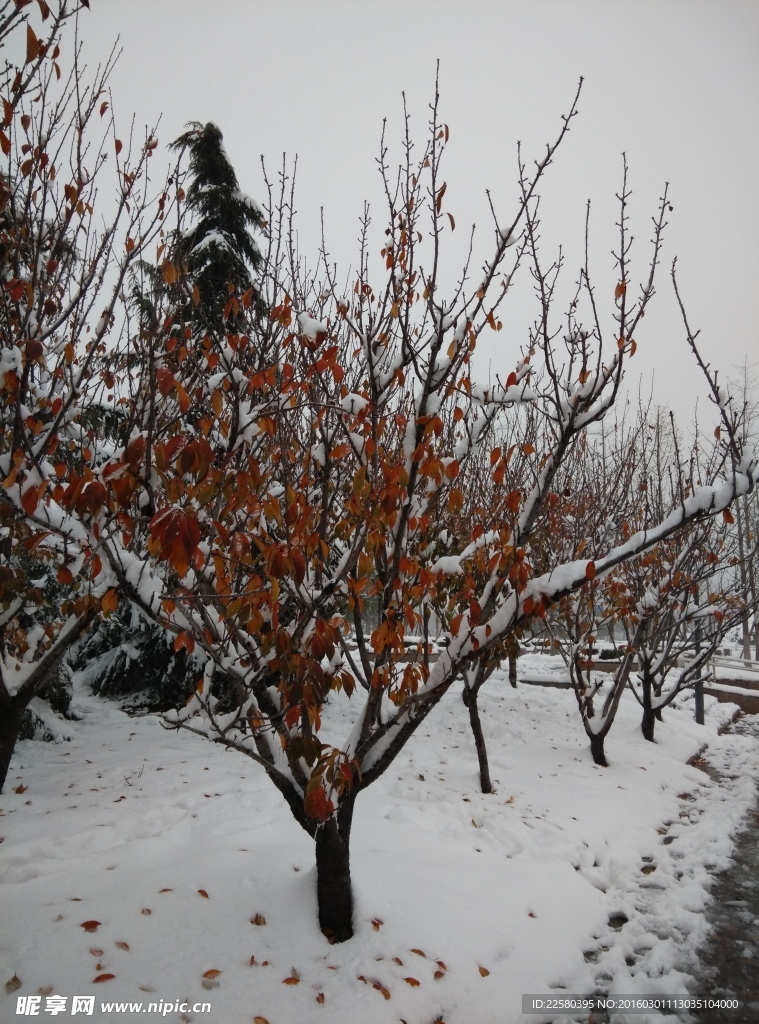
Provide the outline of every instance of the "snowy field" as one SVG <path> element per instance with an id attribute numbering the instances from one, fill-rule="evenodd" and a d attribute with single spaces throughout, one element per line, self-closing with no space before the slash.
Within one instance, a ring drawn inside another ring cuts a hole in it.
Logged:
<path id="1" fill-rule="evenodd" d="M 607 741 L 608 770 L 593 765 L 571 691 L 527 685 L 512 690 L 503 677 L 491 679 L 480 701 L 496 793 L 479 794 L 475 749 L 459 692 L 449 694 L 399 760 L 357 803 L 351 843 L 356 935 L 348 944 L 330 946 L 317 927 L 312 844 L 255 763 L 189 734 L 165 731 L 155 717 L 131 718 L 114 705 L 77 690 L 74 707 L 82 719 L 67 726 L 68 743 L 20 743 L 0 805 L 0 983 L 0 1021 L 15 1021 L 18 996 L 41 995 L 41 1019 L 49 995 L 67 996 L 66 1021 L 74 995 L 95 995 L 94 1021 L 182 1020 L 226 1024 L 357 1024 L 508 1024 L 576 1019 L 553 1014 L 521 1016 L 521 993 L 683 993 L 699 991 L 687 965 L 704 934 L 710 875 L 730 862 L 731 835 L 754 798 L 759 754 L 749 737 L 717 734 L 735 709 L 707 698 L 707 726 L 694 725 L 691 699 L 666 712 L 654 745 L 642 740 L 637 703 L 627 694 Z M 725 776 L 720 784 L 687 761 L 706 747 L 703 757 Z M 143 1003 L 143 1012 L 102 1010 L 102 1002 Z M 345 736 L 350 723 L 334 720 L 324 732 Z M 645 1024 L 649 1017 L 616 1015 L 613 1021 Z M 347 702 L 340 699 L 329 711 L 337 720 Z M 211 1012 L 192 1012 L 205 1001 Z"/>

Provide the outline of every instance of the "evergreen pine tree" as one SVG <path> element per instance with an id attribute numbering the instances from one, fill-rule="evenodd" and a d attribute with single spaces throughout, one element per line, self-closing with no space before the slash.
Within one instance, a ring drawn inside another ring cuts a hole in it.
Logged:
<path id="1" fill-rule="evenodd" d="M 237 177 L 224 147 L 222 132 L 214 122 L 204 125 L 194 121 L 170 148 L 188 153 L 190 182 L 186 195 L 186 209 L 193 221 L 192 226 L 177 239 L 174 260 L 187 266 L 191 280 L 197 287 L 196 313 L 211 327 L 222 328 L 239 314 L 241 298 L 247 294 L 247 302 L 262 310 L 262 302 L 253 276 L 262 264 L 262 257 L 251 232 L 263 230 L 265 216 L 258 204 L 240 190 Z"/>
<path id="2" fill-rule="evenodd" d="M 264 228 L 264 214 L 256 202 L 243 193 L 222 141 L 222 133 L 216 124 L 193 122 L 170 147 L 188 157 L 189 182 L 184 207 L 192 225 L 173 238 L 170 261 L 185 268 L 194 292 L 193 303 L 186 301 L 187 290 L 165 279 L 159 267 L 140 260 L 131 276 L 130 305 L 137 318 L 140 330 L 148 334 L 156 329 L 163 304 L 177 313 L 176 324 L 195 325 L 200 332 L 224 333 L 237 328 L 243 312 L 263 314 L 264 308 L 254 276 L 264 262 L 252 234 Z M 203 668 L 184 651 L 174 652 L 172 638 L 160 625 L 145 620 L 126 600 L 112 618 L 103 621 L 78 651 L 75 668 L 86 669 L 85 681 L 101 696 L 141 695 L 141 703 L 154 707 L 181 706 L 192 691 Z"/>

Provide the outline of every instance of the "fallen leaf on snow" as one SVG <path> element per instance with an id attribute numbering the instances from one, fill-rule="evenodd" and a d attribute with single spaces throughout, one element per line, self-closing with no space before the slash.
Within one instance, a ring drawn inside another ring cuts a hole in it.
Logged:
<path id="1" fill-rule="evenodd" d="M 218 977 L 223 971 L 216 969 L 210 969 L 203 973 L 204 978 L 212 979 Z"/>
<path id="2" fill-rule="evenodd" d="M 323 992 L 319 992 L 316 997 L 316 999 L 317 1003 L 322 1004 L 325 1002 L 325 995 Z"/>
<path id="3" fill-rule="evenodd" d="M 114 979 L 116 975 L 109 973 L 105 973 L 97 975 L 94 979 L 92 983 L 98 983 L 103 982 Z"/>
<path id="4" fill-rule="evenodd" d="M 130 948 L 127 942 L 117 940 L 115 944 L 117 948 L 127 951 L 129 951 Z"/>
<path id="5" fill-rule="evenodd" d="M 482 966 L 479 966 L 479 972 L 482 977 L 487 977 L 490 973 L 488 969 Z"/>
<path id="6" fill-rule="evenodd" d="M 210 898 L 206 890 L 202 889 L 198 889 L 200 890 L 197 890 L 198 894 L 202 896 L 204 898 L 208 899 Z"/>
<path id="7" fill-rule="evenodd" d="M 406 983 L 412 987 L 418 987 L 421 983 L 415 978 L 411 977 L 407 977 L 403 979 Z"/>
<path id="8" fill-rule="evenodd" d="M 283 980 L 283 984 L 292 985 L 296 985 L 300 983 L 300 978 L 295 968 L 291 968 L 291 975 Z"/>
<path id="9" fill-rule="evenodd" d="M 266 919 L 262 914 L 257 913 L 250 919 L 250 923 L 256 926 L 262 926 L 266 924 Z"/>
<path id="10" fill-rule="evenodd" d="M 94 932 L 100 926 L 101 922 L 94 920 L 89 920 L 82 923 L 81 926 L 86 932 Z"/>
<path id="11" fill-rule="evenodd" d="M 22 980 L 18 978 L 16 974 L 15 974 L 10 980 L 5 983 L 5 989 L 8 994 L 12 993 L 22 986 Z"/>
<path id="12" fill-rule="evenodd" d="M 89 949 L 90 954 L 96 957 L 102 956 L 104 951 L 102 949 L 94 948 Z"/>
<path id="13" fill-rule="evenodd" d="M 141 913 L 141 914 L 146 915 L 151 915 L 152 913 L 151 909 L 149 908 L 142 908 Z"/>

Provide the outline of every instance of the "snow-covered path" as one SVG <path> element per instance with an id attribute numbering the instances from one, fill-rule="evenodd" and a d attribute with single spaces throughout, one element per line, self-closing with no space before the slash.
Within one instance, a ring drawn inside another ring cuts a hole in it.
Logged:
<path id="1" fill-rule="evenodd" d="M 129 718 L 116 707 L 79 692 L 69 743 L 21 743 L 0 802 L 0 901 L 0 984 L 18 978 L 0 998 L 0 1019 L 14 1020 L 18 996 L 41 995 L 41 1017 L 50 995 L 67 996 L 67 1020 L 74 994 L 96 996 L 96 1021 L 193 1020 L 224 1024 L 315 1022 L 385 1024 L 509 1024 L 574 1019 L 521 1015 L 521 993 L 677 993 L 698 988 L 682 968 L 703 937 L 710 873 L 727 865 L 732 846 L 729 834 L 751 803 L 759 764 L 756 747 L 716 735 L 732 709 L 710 700 L 707 727 L 693 725 L 691 708 L 667 711 L 654 745 L 644 742 L 638 728 L 637 705 L 626 698 L 608 740 L 609 769 L 593 766 L 570 692 L 536 687 L 513 689 L 495 677 L 480 698 L 496 793 L 478 793 L 475 754 L 461 697 L 452 693 L 432 715 L 418 741 L 357 804 L 352 846 L 356 936 L 346 945 L 329 946 L 316 923 L 312 845 L 255 764 L 189 734 L 165 731 L 154 717 Z M 742 759 L 723 786 L 685 761 L 709 743 L 709 757 Z M 143 1002 L 142 1013 L 100 1009 L 105 1001 Z M 336 704 L 330 731 L 349 727 Z M 147 1014 L 148 1003 L 161 1001 L 161 1013 Z M 205 1000 L 211 1012 L 192 1011 Z"/>

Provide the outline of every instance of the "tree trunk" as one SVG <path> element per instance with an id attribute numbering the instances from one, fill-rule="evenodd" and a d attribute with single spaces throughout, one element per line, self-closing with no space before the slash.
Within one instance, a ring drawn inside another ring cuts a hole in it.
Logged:
<path id="1" fill-rule="evenodd" d="M 590 745 L 594 763 L 603 767 L 608 767 L 604 751 L 604 742 L 605 736 L 601 734 L 590 733 Z"/>
<path id="2" fill-rule="evenodd" d="M 2 792 L 11 759 L 19 733 L 23 709 L 19 709 L 14 701 L 11 699 L 0 704 L 0 792 Z"/>
<path id="3" fill-rule="evenodd" d="M 649 707 L 644 707 L 641 727 L 644 738 L 649 741 L 654 742 L 654 733 L 656 717 L 656 712 Z"/>
<path id="4" fill-rule="evenodd" d="M 352 913 L 353 909 L 350 868 L 350 834 L 355 796 L 342 800 L 336 814 L 319 826 L 315 836 L 317 877 L 317 891 L 319 922 L 322 931 L 331 943 L 340 943 L 353 937 Z"/>
<path id="5" fill-rule="evenodd" d="M 518 655 L 515 653 L 511 653 L 508 658 L 509 664 L 509 668 L 508 675 L 511 686 L 515 688 L 517 687 L 517 661 Z"/>
<path id="6" fill-rule="evenodd" d="M 492 787 L 489 769 L 487 750 L 480 719 L 477 703 L 477 692 L 472 690 L 468 692 L 467 704 L 469 713 L 470 723 L 475 742 L 479 765 L 481 788 L 483 793 L 488 794 L 492 792 Z"/>

